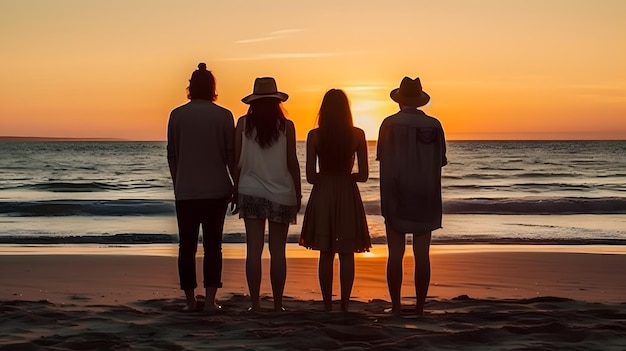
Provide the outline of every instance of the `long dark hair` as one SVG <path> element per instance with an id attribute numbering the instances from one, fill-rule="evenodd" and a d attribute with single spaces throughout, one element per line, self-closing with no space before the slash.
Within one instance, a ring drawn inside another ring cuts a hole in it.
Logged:
<path id="1" fill-rule="evenodd" d="M 254 130 L 256 131 L 255 141 L 263 148 L 271 147 L 278 138 L 281 132 L 285 132 L 285 126 L 286 118 L 279 99 L 275 98 L 260 98 L 250 102 L 250 106 L 246 115 L 245 136 L 251 137 Z"/>
<path id="2" fill-rule="evenodd" d="M 198 63 L 198 70 L 194 71 L 190 80 L 189 79 L 188 93 L 187 97 L 190 99 L 200 99 L 214 101 L 217 99 L 215 79 L 211 71 L 208 71 L 205 63 Z"/>
<path id="3" fill-rule="evenodd" d="M 321 104 L 318 116 L 319 136 L 319 151 L 320 165 L 324 163 L 324 168 L 336 170 L 347 166 L 351 164 L 353 154 L 352 149 L 353 121 L 348 99 L 345 93 L 341 90 L 335 89 L 331 89 L 325 94 Z"/>

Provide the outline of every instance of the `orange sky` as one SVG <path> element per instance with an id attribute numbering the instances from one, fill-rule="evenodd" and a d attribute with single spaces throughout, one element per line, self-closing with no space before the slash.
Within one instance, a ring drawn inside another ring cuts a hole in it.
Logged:
<path id="1" fill-rule="evenodd" d="M 626 0 L 605 0 L 598 2 L 567 0 L 465 0 L 370 2 L 356 0 L 276 1 L 159 1 L 7 0 L 0 2 L 0 42 L 2 53 L 0 69 L 0 135 L 67 137 L 107 137 L 137 140 L 164 140 L 169 110 L 185 102 L 187 81 L 198 62 L 204 61 L 218 78 L 218 102 L 240 116 L 247 109 L 240 99 L 251 91 L 255 76 L 275 76 L 280 89 L 291 96 L 284 106 L 295 123 L 301 140 L 314 125 L 322 95 L 330 88 L 345 89 L 351 101 L 356 124 L 366 130 L 369 139 L 375 139 L 381 120 L 398 109 L 388 96 L 404 76 L 419 76 L 432 99 L 424 111 L 441 119 L 449 139 L 626 139 Z"/>

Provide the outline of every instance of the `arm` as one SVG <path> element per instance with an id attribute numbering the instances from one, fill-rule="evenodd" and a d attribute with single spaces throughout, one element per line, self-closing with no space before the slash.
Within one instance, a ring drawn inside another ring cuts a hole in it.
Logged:
<path id="1" fill-rule="evenodd" d="M 301 190 L 301 175 L 300 171 L 299 164 L 297 157 L 295 132 L 295 128 L 293 122 L 288 121 L 286 126 L 287 130 L 287 164 L 289 171 L 294 183 L 296 194 L 297 205 L 298 211 L 300 210 L 302 193 Z"/>
<path id="2" fill-rule="evenodd" d="M 311 184 L 315 184 L 317 173 L 317 163 L 316 165 L 317 157 L 317 138 L 318 134 L 315 129 L 309 132 L 307 137 L 306 148 L 306 176 L 307 182 Z"/>
<path id="3" fill-rule="evenodd" d="M 232 203 L 237 204 L 238 200 L 238 186 L 240 174 L 239 164 L 242 146 L 242 139 L 243 127 L 244 123 L 243 123 L 245 116 L 238 119 L 234 135 L 234 162 L 232 170 L 231 175 L 233 179 L 234 187 L 233 192 Z"/>
<path id="4" fill-rule="evenodd" d="M 354 131 L 354 139 L 358 140 L 357 149 L 358 173 L 353 173 L 352 176 L 354 181 L 359 182 L 366 182 L 368 178 L 369 170 L 368 159 L 368 155 L 367 144 L 363 130 L 357 128 Z"/>
<path id="5" fill-rule="evenodd" d="M 231 113 L 230 117 L 232 122 L 225 128 L 225 136 L 224 138 L 225 142 L 226 164 L 228 168 L 230 175 L 234 183 L 234 173 L 236 168 L 235 157 L 235 140 L 234 142 L 235 129 L 234 120 Z M 232 201 L 232 196 L 235 192 L 234 187 L 231 191 L 231 203 Z"/>
<path id="6" fill-rule="evenodd" d="M 443 130 L 443 128 L 441 128 L 441 134 L 442 150 L 442 154 L 441 167 L 447 166 L 448 162 L 446 154 L 447 150 L 446 149 L 446 143 L 445 134 Z"/>
<path id="7" fill-rule="evenodd" d="M 175 187 L 176 182 L 177 170 L 177 159 L 176 154 L 174 129 L 172 125 L 171 117 L 170 115 L 170 119 L 168 123 L 167 138 L 167 157 L 170 174 Z"/>
<path id="8" fill-rule="evenodd" d="M 380 161 L 380 159 L 382 152 L 381 147 L 382 149 L 383 140 L 385 136 L 385 125 L 384 120 L 379 129 L 378 140 L 377 138 L 376 161 Z"/>

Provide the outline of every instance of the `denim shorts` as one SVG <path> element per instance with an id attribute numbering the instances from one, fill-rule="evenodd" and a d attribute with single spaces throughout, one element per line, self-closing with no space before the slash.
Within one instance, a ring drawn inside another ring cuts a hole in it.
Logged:
<path id="1" fill-rule="evenodd" d="M 297 207 L 286 205 L 276 203 L 264 198 L 250 195 L 239 194 L 238 199 L 239 211 L 239 218 L 256 219 L 266 219 L 273 222 L 288 224 L 295 224 L 297 216 Z"/>

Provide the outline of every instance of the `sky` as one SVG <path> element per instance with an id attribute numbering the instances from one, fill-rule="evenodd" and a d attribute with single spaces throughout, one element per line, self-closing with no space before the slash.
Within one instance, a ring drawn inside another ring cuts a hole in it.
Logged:
<path id="1" fill-rule="evenodd" d="M 0 135 L 20 136 L 164 140 L 170 110 L 187 102 L 186 89 L 190 75 L 201 61 L 217 76 L 218 103 L 232 111 L 236 119 L 247 112 L 241 98 L 251 93 L 255 77 L 274 76 L 280 90 L 291 96 L 283 106 L 296 125 L 298 139 L 304 140 L 309 130 L 316 126 L 317 113 L 324 93 L 331 88 L 343 89 L 350 99 L 355 125 L 364 129 L 369 140 L 376 138 L 381 121 L 399 108 L 388 96 L 404 76 L 419 77 L 432 102 L 422 109 L 442 122 L 448 139 L 626 139 L 626 0 L 442 0 L 432 1 L 398 0 L 391 2 L 360 0 L 276 0 L 269 2 L 235 0 L 193 1 L 137 0 L 1 0 L 0 11 Z"/>

